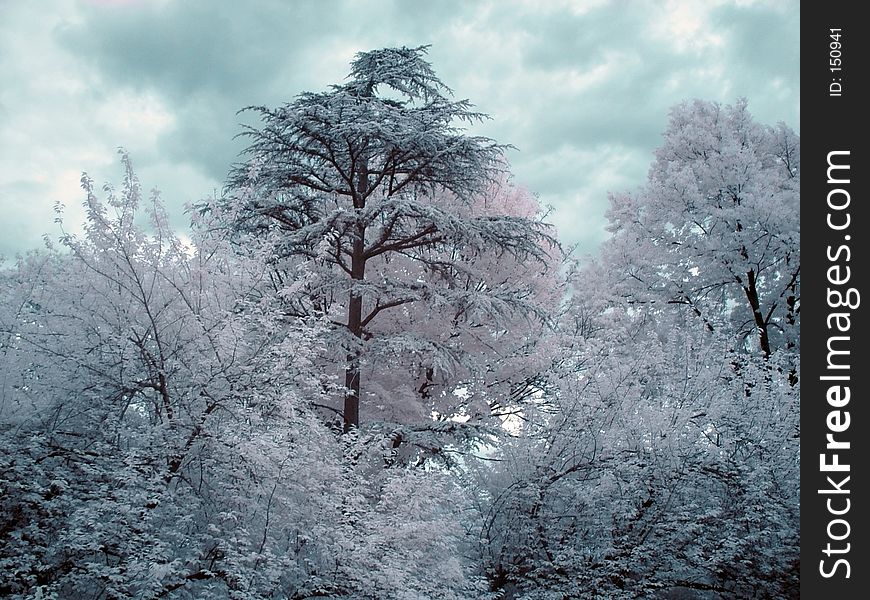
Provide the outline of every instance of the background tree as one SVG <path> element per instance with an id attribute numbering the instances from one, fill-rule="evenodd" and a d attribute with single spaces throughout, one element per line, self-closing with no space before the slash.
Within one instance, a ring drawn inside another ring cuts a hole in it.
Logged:
<path id="1" fill-rule="evenodd" d="M 521 434 L 504 442 L 491 456 L 501 461 L 480 466 L 478 490 L 485 491 L 479 551 L 492 587 L 505 597 L 533 600 L 556 597 L 649 598 L 781 598 L 797 596 L 799 542 L 799 388 L 789 385 L 787 366 L 798 361 L 780 351 L 768 359 L 742 356 L 743 368 L 735 376 L 733 336 L 709 331 L 687 305 L 658 311 L 655 304 L 636 305 L 614 292 L 608 281 L 625 275 L 618 264 L 591 265 L 572 277 L 576 292 L 564 317 L 558 363 L 548 373 L 547 393 L 538 407 L 524 406 Z M 750 398 L 743 393 L 748 385 L 754 390 Z"/>
<path id="2" fill-rule="evenodd" d="M 622 292 L 636 302 L 658 302 L 686 305 L 711 331 L 723 326 L 755 353 L 767 358 L 779 348 L 798 348 L 800 301 L 799 220 L 800 139 L 782 123 L 776 129 L 755 123 L 743 99 L 731 107 L 698 100 L 674 107 L 662 147 L 658 149 L 645 187 L 635 194 L 614 194 L 609 215 L 613 235 L 602 250 L 607 259 L 625 264 Z"/>
<path id="3" fill-rule="evenodd" d="M 636 195 L 614 195 L 611 214 L 613 234 L 597 260 L 588 260 L 569 274 L 570 292 L 560 323 L 559 346 L 541 404 L 524 407 L 522 434 L 499 447 L 497 466 L 480 469 L 486 496 L 480 550 L 490 583 L 507 598 L 597 597 L 612 598 L 797 598 L 799 546 L 799 390 L 792 377 L 799 367 L 799 248 L 797 244 L 798 142 L 793 133 L 754 126 L 743 105 L 723 112 L 712 104 L 698 102 L 674 108 L 674 119 L 651 171 L 650 184 Z M 753 297 L 763 309 L 760 328 L 756 323 Z M 727 192 L 733 180 L 744 196 Z"/>
<path id="4" fill-rule="evenodd" d="M 372 345 L 368 335 L 385 313 L 418 302 L 456 306 L 474 304 L 478 320 L 516 310 L 533 315 L 541 310 L 504 286 L 493 288 L 483 284 L 465 290 L 469 265 L 483 253 L 545 263 L 548 257 L 547 246 L 556 244 L 543 225 L 530 215 L 476 214 L 458 209 L 491 190 L 504 166 L 501 146 L 488 139 L 464 134 L 458 125 L 481 120 L 485 115 L 471 111 L 469 101 L 453 101 L 425 58 L 426 47 L 392 48 L 358 54 L 351 66 L 350 81 L 321 93 L 304 93 L 280 108 L 252 107 L 264 121 L 261 128 L 250 127 L 243 133 L 251 139 L 247 163 L 237 166 L 230 175 L 231 193 L 223 203 L 232 227 L 249 237 L 277 229 L 282 234 L 273 247 L 276 276 L 282 279 L 297 259 L 315 260 L 320 267 L 317 281 L 293 297 L 292 312 L 297 315 L 329 314 L 338 329 L 336 340 L 345 351 L 344 430 L 359 425 L 360 379 L 363 357 Z M 424 277 L 396 276 L 381 269 L 374 278 L 374 262 L 399 261 L 407 273 L 429 273 Z"/>
<path id="5" fill-rule="evenodd" d="M 267 261 L 261 256 L 240 256 L 224 241 L 205 235 L 211 225 L 202 222 L 186 245 L 169 229 L 157 197 L 143 201 L 139 184 L 125 156 L 125 178 L 118 190 L 106 185 L 106 200 L 100 200 L 90 179 L 84 178 L 88 222 L 83 237 L 64 236 L 67 253 L 54 250 L 27 256 L 0 273 L 0 538 L 0 595 L 16 598 L 130 597 L 221 598 L 397 597 L 402 588 L 415 597 L 473 598 L 480 584 L 460 557 L 465 537 L 458 517 L 467 515 L 462 491 L 445 475 L 383 469 L 381 453 L 349 437 L 341 443 L 311 408 L 330 393 L 332 383 L 319 367 L 326 328 L 317 321 L 286 317 L 284 306 L 262 290 L 269 284 Z M 150 226 L 140 227 L 138 216 L 149 217 Z"/>

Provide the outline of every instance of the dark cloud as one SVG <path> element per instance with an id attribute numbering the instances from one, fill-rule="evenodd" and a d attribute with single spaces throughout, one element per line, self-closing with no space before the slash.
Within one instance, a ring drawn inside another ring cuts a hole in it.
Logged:
<path id="1" fill-rule="evenodd" d="M 0 90 L 3 114 L 24 114 L 24 124 L 0 124 L 0 144 L 28 144 L 47 170 L 64 170 L 64 185 L 51 184 L 34 161 L 20 161 L 0 173 L 2 211 L 19 210 L 16 230 L 0 236 L 7 252 L 49 228 L 51 223 L 29 226 L 48 214 L 58 194 L 75 193 L 70 172 L 92 170 L 96 178 L 117 176 L 115 146 L 128 147 L 146 186 L 160 186 L 175 223 L 184 226 L 183 203 L 213 193 L 245 144 L 233 137 L 250 117 L 236 112 L 250 104 L 276 105 L 305 90 L 319 90 L 344 79 L 354 52 L 383 46 L 432 44 L 429 58 L 445 82 L 494 118 L 473 130 L 519 148 L 509 155 L 518 178 L 556 208 L 552 216 L 567 240 L 591 252 L 602 239 L 607 193 L 641 185 L 672 105 L 692 96 L 732 103 L 740 95 L 750 99 L 750 108 L 762 122 L 798 124 L 798 1 L 745 4 L 722 0 L 631 3 L 597 1 L 534 3 L 524 0 L 418 2 L 346 0 L 259 1 L 220 4 L 207 0 L 144 2 L 110 6 L 93 3 L 65 4 L 57 0 L 54 12 L 18 4 L 0 27 L 0 74 L 14 92 Z M 26 55 L 28 65 L 2 58 Z M 26 212 L 14 207 L 40 206 Z"/>
<path id="2" fill-rule="evenodd" d="M 289 5 L 267 4 L 259 11 L 216 10 L 214 2 L 192 1 L 159 5 L 146 4 L 111 9 L 90 7 L 76 24 L 58 29 L 57 36 L 63 46 L 95 67 L 109 87 L 128 87 L 137 91 L 155 91 L 175 113 L 175 125 L 160 136 L 158 160 L 184 161 L 195 164 L 211 177 L 220 179 L 240 147 L 232 139 L 238 124 L 237 110 L 246 105 L 272 100 L 274 83 L 281 79 L 285 64 L 304 64 L 308 37 L 316 34 L 310 25 L 316 18 L 312 2 Z"/>
<path id="3" fill-rule="evenodd" d="M 522 26 L 529 36 L 528 46 L 525 50 L 523 64 L 526 68 L 547 70 L 563 68 L 591 68 L 613 52 L 637 47 L 634 43 L 643 43 L 644 12 L 639 10 L 626 10 L 616 11 L 602 6 L 581 15 L 567 15 L 563 13 L 552 13 L 523 21 Z M 634 36 L 619 36 L 614 33 L 632 31 Z"/>
<path id="4" fill-rule="evenodd" d="M 761 80 L 782 75 L 790 79 L 799 61 L 799 14 L 798 5 L 777 7 L 765 5 L 755 6 L 725 5 L 712 11 L 711 19 L 714 25 L 728 35 L 728 42 L 725 49 L 730 58 L 730 64 L 741 65 L 734 75 L 743 75 L 758 76 Z"/>
<path id="5" fill-rule="evenodd" d="M 111 8 L 92 6 L 85 9 L 80 19 L 57 30 L 58 39 L 72 52 L 96 64 L 110 83 L 158 89 L 176 102 L 184 102 L 202 93 L 237 97 L 269 88 L 286 64 L 298 64 L 313 41 L 322 35 L 317 25 L 323 15 L 335 9 L 336 2 L 260 3 L 254 11 L 201 0 L 180 2 L 146 3 Z"/>

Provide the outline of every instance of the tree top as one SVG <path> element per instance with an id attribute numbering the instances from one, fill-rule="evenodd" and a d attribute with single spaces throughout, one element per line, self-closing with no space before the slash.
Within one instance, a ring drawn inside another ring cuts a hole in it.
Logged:
<path id="1" fill-rule="evenodd" d="M 343 87 L 348 91 L 360 96 L 371 96 L 377 87 L 382 85 L 387 86 L 412 100 L 420 100 L 427 101 L 441 99 L 453 92 L 436 75 L 431 65 L 424 57 L 428 51 L 428 44 L 412 48 L 405 47 L 393 48 L 385 48 L 356 54 L 351 66 L 351 72 L 348 77 L 351 81 Z"/>

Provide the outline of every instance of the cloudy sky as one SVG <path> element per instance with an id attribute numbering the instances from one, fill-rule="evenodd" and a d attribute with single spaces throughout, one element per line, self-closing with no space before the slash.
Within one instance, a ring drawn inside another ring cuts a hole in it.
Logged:
<path id="1" fill-rule="evenodd" d="M 305 90 L 318 91 L 343 80 L 355 52 L 388 46 L 432 44 L 429 57 L 436 71 L 460 98 L 466 98 L 494 118 L 474 131 L 518 147 L 509 155 L 515 175 L 549 205 L 564 242 L 578 245 L 578 253 L 594 252 L 604 233 L 608 191 L 632 190 L 642 184 L 671 107 L 684 99 L 699 98 L 727 103 L 744 96 L 757 120 L 772 125 L 781 120 L 799 132 L 799 1 L 775 0 L 467 0 L 253 0 L 0 0 L 0 257 L 41 245 L 42 234 L 57 235 L 53 209 L 56 202 L 65 203 L 68 224 L 82 220 L 80 178 L 83 170 L 99 182 L 121 180 L 117 147 L 127 148 L 145 188 L 159 188 L 178 228 L 185 228 L 184 204 L 216 193 L 240 150 L 238 109 L 251 104 L 276 105 Z"/>

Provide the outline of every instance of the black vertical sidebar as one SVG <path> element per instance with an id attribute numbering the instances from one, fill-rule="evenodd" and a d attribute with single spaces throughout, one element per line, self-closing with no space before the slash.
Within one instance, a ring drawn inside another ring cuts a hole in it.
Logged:
<path id="1" fill-rule="evenodd" d="M 870 335 L 867 328 L 870 294 L 867 283 L 870 267 L 867 180 L 870 176 L 866 119 L 870 107 L 865 56 L 870 26 L 858 14 L 861 3 L 842 2 L 804 2 L 801 8 L 801 229 L 802 281 L 807 284 L 801 299 L 801 597 L 843 600 L 866 598 L 870 587 L 870 534 L 867 527 L 867 514 L 870 510 L 870 473 L 866 467 L 870 450 L 870 385 Z"/>

